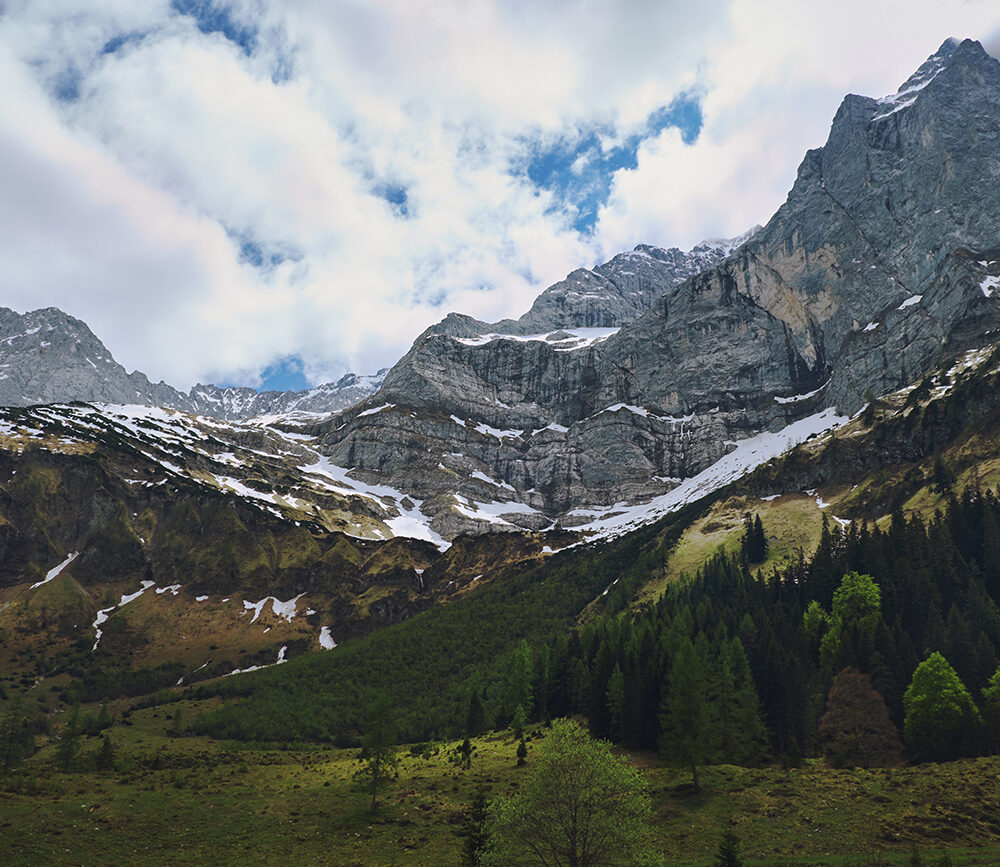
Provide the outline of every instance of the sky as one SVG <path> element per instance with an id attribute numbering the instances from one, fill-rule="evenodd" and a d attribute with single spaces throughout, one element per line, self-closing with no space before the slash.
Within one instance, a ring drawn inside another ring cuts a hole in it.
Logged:
<path id="1" fill-rule="evenodd" d="M 0 305 L 22 312 L 53 305 L 85 321 L 122 364 L 185 390 L 197 382 L 300 388 L 394 364 L 423 329 L 455 310 L 489 321 L 523 314 L 540 291 L 578 267 L 590 267 L 640 243 L 689 248 L 704 238 L 732 237 L 768 219 L 785 198 L 805 149 L 822 145 L 844 94 L 890 94 L 949 36 L 976 38 L 1000 57 L 1000 3 L 990 0 L 575 0 L 0 0 Z"/>

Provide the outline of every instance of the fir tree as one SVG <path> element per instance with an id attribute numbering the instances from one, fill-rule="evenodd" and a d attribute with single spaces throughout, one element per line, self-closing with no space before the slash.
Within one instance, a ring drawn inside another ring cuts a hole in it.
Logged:
<path id="1" fill-rule="evenodd" d="M 70 715 L 59 742 L 56 752 L 56 763 L 61 770 L 68 772 L 72 766 L 80 747 L 81 733 L 80 707 L 78 703 L 73 705 Z"/>
<path id="2" fill-rule="evenodd" d="M 371 795 L 370 811 L 374 813 L 377 808 L 377 795 L 383 784 L 394 776 L 398 761 L 393 745 L 395 734 L 395 727 L 391 700 L 384 694 L 379 696 L 370 704 L 367 719 L 367 729 L 362 741 L 362 755 L 364 763 L 356 776 L 364 782 Z"/>
<path id="3" fill-rule="evenodd" d="M 702 663 L 690 639 L 684 638 L 680 645 L 672 663 L 660 715 L 661 731 L 661 751 L 666 759 L 691 768 L 694 790 L 701 791 L 696 767 L 706 760 L 711 735 L 709 709 L 705 699 L 706 678 Z"/>

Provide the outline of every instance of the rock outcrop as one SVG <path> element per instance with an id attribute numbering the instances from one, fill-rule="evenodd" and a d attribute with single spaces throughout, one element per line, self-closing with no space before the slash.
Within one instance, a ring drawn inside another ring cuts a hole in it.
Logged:
<path id="1" fill-rule="evenodd" d="M 0 406 L 19 406 L 78 401 L 161 406 L 234 421 L 292 412 L 333 413 L 349 407 L 378 390 L 386 370 L 372 376 L 345 375 L 340 380 L 303 391 L 257 391 L 250 388 L 197 385 L 186 394 L 163 382 L 153 383 L 141 372 L 128 373 L 85 323 L 53 307 L 21 314 L 0 307 Z"/>
<path id="2" fill-rule="evenodd" d="M 826 146 L 807 153 L 787 200 L 769 222 L 720 262 L 661 295 L 646 312 L 624 325 L 625 307 L 608 302 L 607 271 L 619 274 L 639 259 L 651 269 L 660 258 L 626 253 L 594 272 L 575 272 L 544 294 L 523 319 L 489 326 L 455 314 L 423 334 L 387 376 L 381 391 L 318 431 L 330 460 L 419 495 L 440 533 L 544 525 L 557 518 L 570 524 L 580 506 L 633 501 L 662 493 L 721 457 L 735 440 L 776 429 L 831 405 L 848 414 L 863 407 L 867 391 L 879 394 L 898 388 L 1000 327 L 1000 79 L 1000 65 L 975 42 L 949 40 L 892 96 L 880 99 L 848 95 L 836 114 Z M 580 319 L 562 318 L 565 298 L 602 294 Z"/>

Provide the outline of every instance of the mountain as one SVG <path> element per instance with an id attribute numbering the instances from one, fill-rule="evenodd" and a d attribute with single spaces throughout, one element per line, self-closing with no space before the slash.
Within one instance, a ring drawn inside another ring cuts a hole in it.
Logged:
<path id="1" fill-rule="evenodd" d="M 451 314 L 422 335 L 443 334 L 463 338 L 491 335 L 541 336 L 564 329 L 618 328 L 650 309 L 658 299 L 686 279 L 715 265 L 748 240 L 760 227 L 756 226 L 736 238 L 703 241 L 688 251 L 641 244 L 592 269 L 577 269 L 539 294 L 529 311 L 516 320 L 507 319 L 490 324 L 459 314 Z"/>
<path id="2" fill-rule="evenodd" d="M 256 391 L 250 388 L 197 385 L 187 395 L 162 382 L 152 384 L 142 372 L 127 373 L 85 323 L 53 307 L 21 314 L 0 307 L 0 406 L 21 406 L 78 401 L 88 401 L 168 407 L 230 420 L 297 412 L 326 414 L 347 408 L 377 390 L 386 371 L 371 376 L 345 375 L 340 380 L 303 391 Z"/>
<path id="3" fill-rule="evenodd" d="M 880 99 L 849 95 L 838 110 L 825 146 L 806 153 L 790 195 L 769 222 L 723 260 L 662 295 L 650 309 L 622 327 L 524 334 L 529 328 L 509 323 L 506 333 L 457 315 L 426 331 L 388 374 L 379 392 L 332 421 L 313 427 L 325 456 L 370 483 L 386 483 L 417 496 L 433 528 L 447 539 L 464 531 L 607 523 L 608 513 L 664 495 L 724 459 L 739 441 L 779 434 L 780 445 L 843 421 L 877 396 L 915 381 L 938 364 L 986 341 L 1000 326 L 1000 189 L 1000 64 L 976 42 L 948 40 L 893 95 Z M 579 278 L 581 290 L 597 280 Z"/>

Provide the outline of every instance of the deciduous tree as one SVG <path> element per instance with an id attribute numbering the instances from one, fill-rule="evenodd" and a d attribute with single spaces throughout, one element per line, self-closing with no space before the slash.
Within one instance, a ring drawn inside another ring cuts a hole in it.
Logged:
<path id="1" fill-rule="evenodd" d="M 819 730 L 827 754 L 836 766 L 884 767 L 898 764 L 902 758 L 902 745 L 883 698 L 872 686 L 870 677 L 851 667 L 842 670 L 835 678 L 828 697 L 825 715 L 820 719 Z"/>
<path id="2" fill-rule="evenodd" d="M 916 758 L 920 760 L 948 760 L 967 753 L 975 745 L 982 723 L 981 717 L 967 689 L 952 667 L 940 653 L 934 652 L 916 667 L 911 682 L 904 695 L 904 739 Z"/>
<path id="3" fill-rule="evenodd" d="M 588 733 L 569 720 L 555 721 L 517 795 L 493 799 L 488 809 L 488 845 L 481 863 L 493 865 L 534 864 L 580 867 L 644 863 L 648 844 L 648 819 L 650 811 L 647 785 L 640 774 L 625 761 L 612 755 L 608 742 L 593 740 Z"/>

